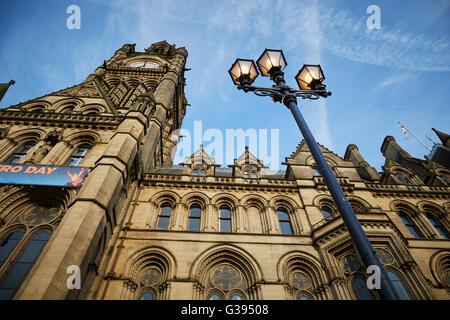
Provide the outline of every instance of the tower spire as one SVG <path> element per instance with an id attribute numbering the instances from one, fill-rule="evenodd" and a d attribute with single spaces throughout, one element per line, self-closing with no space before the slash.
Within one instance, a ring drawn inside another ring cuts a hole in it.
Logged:
<path id="1" fill-rule="evenodd" d="M 450 135 L 447 134 L 437 130 L 434 128 L 431 129 L 436 133 L 436 134 L 439 138 L 444 146 L 449 147 L 450 147 Z"/>

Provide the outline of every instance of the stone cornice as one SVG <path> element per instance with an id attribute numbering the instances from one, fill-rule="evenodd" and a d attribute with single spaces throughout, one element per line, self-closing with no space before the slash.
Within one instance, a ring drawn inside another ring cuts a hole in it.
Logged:
<path id="1" fill-rule="evenodd" d="M 53 126 L 57 123 L 60 126 L 68 127 L 72 126 L 79 127 L 91 127 L 98 128 L 104 127 L 113 129 L 117 127 L 122 119 L 122 117 L 102 115 L 84 115 L 81 113 L 66 113 L 44 112 L 31 112 L 23 110 L 0 110 L 0 123 L 5 122 L 9 124 L 24 125 L 29 125 L 35 123 L 41 125 L 46 122 L 48 126 Z"/>

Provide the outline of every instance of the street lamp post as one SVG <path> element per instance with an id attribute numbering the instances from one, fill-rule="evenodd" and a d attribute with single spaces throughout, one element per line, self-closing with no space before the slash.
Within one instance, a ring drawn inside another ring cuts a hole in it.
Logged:
<path id="1" fill-rule="evenodd" d="M 326 92 L 326 86 L 322 83 L 325 78 L 320 65 L 304 65 L 295 78 L 301 90 L 291 89 L 285 82 L 283 70 L 287 64 L 282 51 L 266 49 L 257 61 L 258 66 L 262 76 L 267 76 L 276 83 L 269 88 L 251 86 L 259 73 L 253 60 L 237 59 L 230 69 L 229 74 L 237 88 L 246 92 L 252 92 L 259 96 L 270 96 L 274 102 L 282 102 L 291 112 L 309 148 L 335 202 L 340 212 L 344 222 L 366 267 L 374 265 L 380 269 L 380 293 L 384 300 L 398 300 L 399 297 L 394 288 L 392 283 L 375 252 L 368 238 L 347 199 L 339 183 L 334 175 L 297 106 L 297 97 L 304 99 L 317 99 L 330 96 L 331 92 Z"/>

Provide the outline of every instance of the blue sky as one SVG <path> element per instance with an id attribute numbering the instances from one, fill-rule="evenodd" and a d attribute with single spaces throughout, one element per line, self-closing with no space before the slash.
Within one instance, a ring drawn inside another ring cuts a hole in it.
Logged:
<path id="1" fill-rule="evenodd" d="M 327 89 L 334 93 L 330 98 L 316 101 L 300 101 L 300 108 L 317 140 L 342 157 L 348 144 L 356 144 L 365 159 L 380 172 L 384 161 L 380 148 L 385 136 L 392 135 L 404 149 L 414 156 L 422 159 L 429 151 L 412 137 L 406 139 L 396 121 L 401 122 L 431 147 L 426 135 L 437 141 L 431 127 L 450 133 L 449 103 L 450 99 L 450 1 L 331 1 L 269 0 L 249 1 L 156 1 L 84 0 L 86 1 L 0 1 L 0 62 L 0 82 L 16 81 L 0 103 L 1 107 L 19 103 L 81 82 L 125 43 L 136 43 L 136 51 L 142 51 L 152 43 L 163 40 L 185 47 L 189 51 L 186 93 L 190 105 L 182 127 L 193 131 L 194 120 L 202 120 L 203 129 L 216 128 L 225 133 L 225 129 L 279 129 L 279 157 L 280 163 L 295 150 L 302 137 L 289 111 L 282 104 L 275 104 L 269 99 L 237 91 L 226 72 L 237 57 L 257 59 L 265 48 L 283 49 L 288 63 L 285 73 L 289 85 L 296 87 L 294 76 L 303 64 L 321 64 L 325 74 Z M 81 30 L 68 30 L 66 8 L 74 3 L 81 8 Z M 378 5 L 381 11 L 381 29 L 367 30 L 366 21 L 370 15 L 366 11 L 368 5 Z M 268 79 L 260 77 L 254 83 L 259 86 L 271 86 Z"/>

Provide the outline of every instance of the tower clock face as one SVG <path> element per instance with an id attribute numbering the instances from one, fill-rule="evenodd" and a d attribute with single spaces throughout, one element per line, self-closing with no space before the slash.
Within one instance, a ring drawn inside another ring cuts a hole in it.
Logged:
<path id="1" fill-rule="evenodd" d="M 128 64 L 129 67 L 140 68 L 157 68 L 159 67 L 159 63 L 152 61 L 145 61 L 141 60 L 143 61 L 134 61 Z"/>

